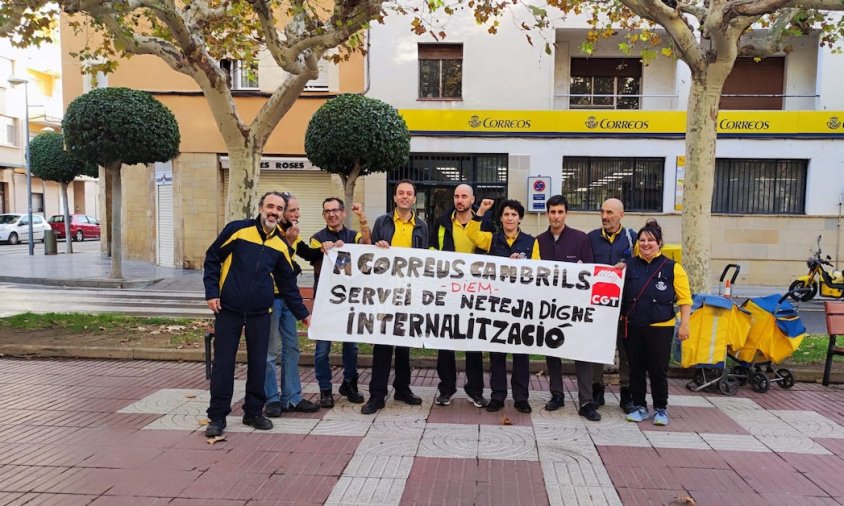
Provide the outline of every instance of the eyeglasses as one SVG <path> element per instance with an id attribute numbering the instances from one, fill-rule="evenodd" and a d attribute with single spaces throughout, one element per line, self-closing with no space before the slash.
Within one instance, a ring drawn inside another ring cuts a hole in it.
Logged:
<path id="1" fill-rule="evenodd" d="M 341 208 L 336 208 L 332 209 L 327 209 L 323 210 L 323 215 L 338 214 L 342 212 L 344 210 Z"/>

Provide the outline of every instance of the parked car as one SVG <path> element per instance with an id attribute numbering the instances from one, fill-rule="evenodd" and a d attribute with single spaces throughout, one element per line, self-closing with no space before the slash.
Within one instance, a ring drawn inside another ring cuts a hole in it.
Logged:
<path id="1" fill-rule="evenodd" d="M 73 214 L 71 217 L 71 236 L 74 241 L 79 242 L 85 239 L 100 239 L 101 227 L 99 221 L 94 217 L 82 214 Z M 65 237 L 64 215 L 54 215 L 49 220 L 49 226 L 56 232 L 57 238 L 62 239 Z"/>
<path id="2" fill-rule="evenodd" d="M 29 215 L 17 213 L 8 213 L 4 214 L 0 214 L 0 240 L 12 244 L 17 244 L 23 241 L 28 242 L 29 226 Z M 42 217 L 38 215 L 32 215 L 33 240 L 40 241 L 44 241 L 44 232 L 51 228 Z"/>

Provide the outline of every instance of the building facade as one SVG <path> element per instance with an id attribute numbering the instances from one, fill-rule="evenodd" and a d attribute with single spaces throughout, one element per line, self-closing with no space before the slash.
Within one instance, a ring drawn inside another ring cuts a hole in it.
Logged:
<path id="1" fill-rule="evenodd" d="M 82 75 L 79 63 L 70 56 L 85 41 L 67 28 L 67 19 L 62 19 L 63 85 L 66 103 L 95 86 L 120 86 L 149 92 L 170 109 L 178 120 L 181 136 L 180 155 L 172 161 L 146 166 L 123 166 L 123 206 L 122 224 L 124 257 L 163 265 L 201 270 L 206 250 L 224 225 L 224 209 L 228 178 L 228 152 L 205 98 L 193 80 L 173 70 L 161 60 L 152 56 L 138 56 L 122 61 L 116 71 L 108 75 Z M 307 237 L 325 226 L 319 211 L 324 197 L 343 194 L 339 178 L 321 171 L 308 162 L 304 154 L 304 135 L 311 116 L 325 101 L 339 93 L 364 91 L 366 84 L 364 58 L 357 56 L 339 64 L 320 62 L 320 79 L 312 80 L 272 133 L 264 150 L 259 181 L 259 194 L 268 191 L 288 191 L 297 197 L 303 210 L 300 226 L 303 236 Z M 248 124 L 271 93 L 285 79 L 285 73 L 275 63 L 269 54 L 262 54 L 255 72 L 246 72 L 238 61 L 223 60 L 218 63 L 230 74 L 234 99 L 244 123 Z M 107 199 L 108 188 L 103 185 L 101 200 Z"/>
<path id="2" fill-rule="evenodd" d="M 23 49 L 12 47 L 8 39 L 0 38 L 0 199 L 0 213 L 26 213 L 28 209 L 26 178 L 26 120 L 28 116 L 30 138 L 47 129 L 60 130 L 63 111 L 60 76 L 60 54 L 58 44 L 44 44 L 39 48 Z M 64 210 L 60 183 L 33 177 L 31 183 L 33 213 L 48 218 L 53 215 L 62 214 Z M 79 177 L 68 186 L 68 199 L 70 212 L 99 216 L 96 198 L 97 180 L 86 177 Z M 9 78 L 26 79 L 26 84 L 11 85 Z"/>
<path id="3" fill-rule="evenodd" d="M 521 200 L 529 211 L 522 228 L 535 235 L 548 227 L 542 212 L 547 194 L 563 193 L 572 204 L 568 224 L 586 231 L 600 226 L 599 207 L 604 198 L 619 197 L 626 203 L 625 225 L 637 228 L 652 216 L 661 222 L 668 242 L 679 243 L 683 188 L 685 112 L 690 91 L 690 75 L 685 63 L 664 57 L 646 64 L 617 50 L 619 40 L 602 43 L 588 59 L 579 49 L 588 25 L 572 16 L 563 28 L 531 34 L 534 41 L 553 40 L 553 55 L 546 55 L 541 43 L 527 44 L 518 19 L 505 19 L 494 37 L 467 16 L 455 15 L 448 22 L 446 39 L 438 41 L 409 32 L 410 17 L 394 16 L 371 30 L 371 88 L 369 95 L 399 107 L 412 133 L 410 166 L 389 175 L 369 176 L 366 187 L 367 209 L 386 208 L 393 183 L 405 175 L 419 182 L 418 212 L 430 218 L 449 205 L 453 188 L 461 182 L 472 182 L 479 197 L 507 197 Z M 726 85 L 720 113 L 712 228 L 712 271 L 717 275 L 728 262 L 741 264 L 741 283 L 787 286 L 794 276 L 805 271 L 805 260 L 819 234 L 824 252 L 842 259 L 841 201 L 844 190 L 844 95 L 839 90 L 844 73 L 844 57 L 818 45 L 818 38 L 808 37 L 795 44 L 792 52 L 756 62 L 740 59 Z"/>

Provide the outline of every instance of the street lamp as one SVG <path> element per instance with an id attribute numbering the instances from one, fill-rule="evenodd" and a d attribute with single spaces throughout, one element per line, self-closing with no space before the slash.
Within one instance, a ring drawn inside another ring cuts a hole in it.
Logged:
<path id="1" fill-rule="evenodd" d="M 28 103 L 28 80 L 22 78 L 10 77 L 7 81 L 13 86 L 23 84 L 25 92 L 25 154 L 27 197 L 28 229 L 28 240 L 29 256 L 34 255 L 33 219 L 32 202 L 31 172 L 30 157 L 30 143 Z"/>

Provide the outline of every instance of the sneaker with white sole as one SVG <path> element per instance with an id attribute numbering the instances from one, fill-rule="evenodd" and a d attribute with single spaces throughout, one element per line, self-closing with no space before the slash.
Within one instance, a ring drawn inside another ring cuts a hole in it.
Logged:
<path id="1" fill-rule="evenodd" d="M 468 394 L 468 401 L 473 404 L 477 408 L 482 408 L 488 404 L 488 400 L 482 395 Z"/>
<path id="2" fill-rule="evenodd" d="M 635 410 L 628 414 L 626 420 L 632 422 L 641 422 L 647 420 L 650 416 L 649 412 L 647 408 L 643 406 L 637 406 Z"/>
<path id="3" fill-rule="evenodd" d="M 653 419 L 653 424 L 659 426 L 667 426 L 669 422 L 668 419 L 667 410 L 663 409 L 656 409 Z"/>
<path id="4" fill-rule="evenodd" d="M 451 404 L 452 400 L 452 398 L 454 394 L 441 394 L 436 397 L 436 404 L 442 406 L 447 406 Z"/>

